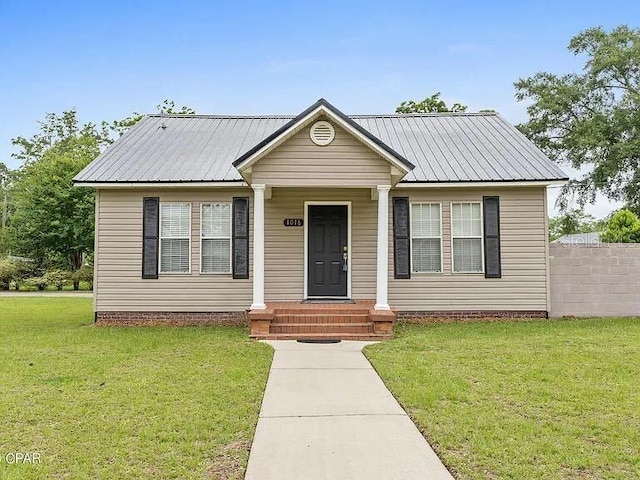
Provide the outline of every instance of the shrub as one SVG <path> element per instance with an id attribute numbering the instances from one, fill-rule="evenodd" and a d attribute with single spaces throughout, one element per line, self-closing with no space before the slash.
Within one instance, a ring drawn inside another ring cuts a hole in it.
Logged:
<path id="1" fill-rule="evenodd" d="M 33 287 L 37 288 L 37 290 L 41 291 L 45 290 L 48 284 L 47 279 L 45 275 L 41 275 L 43 276 L 33 277 L 27 278 L 24 282 L 25 285 L 29 287 Z"/>
<path id="2" fill-rule="evenodd" d="M 57 290 L 62 290 L 64 285 L 71 282 L 72 273 L 64 270 L 55 269 L 49 271 L 42 276 L 45 285 L 50 285 L 55 286 Z"/>
<path id="3" fill-rule="evenodd" d="M 74 285 L 74 289 L 77 290 L 80 282 L 87 282 L 90 289 L 93 289 L 93 278 L 94 272 L 93 265 L 85 265 L 74 272 L 72 278 Z"/>
<path id="4" fill-rule="evenodd" d="M 16 261 L 6 260 L 0 260 L 0 289 L 4 290 L 8 290 L 11 282 L 18 273 L 18 266 Z"/>

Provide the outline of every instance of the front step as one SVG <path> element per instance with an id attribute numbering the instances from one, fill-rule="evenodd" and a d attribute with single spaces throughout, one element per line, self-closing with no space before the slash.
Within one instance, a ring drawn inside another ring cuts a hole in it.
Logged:
<path id="1" fill-rule="evenodd" d="M 304 323 L 281 323 L 277 322 L 270 325 L 269 333 L 278 334 L 328 334 L 332 333 L 339 334 L 373 334 L 373 326 L 372 322 L 351 323 L 314 323 L 310 322 Z"/>
<path id="2" fill-rule="evenodd" d="M 342 339 L 347 340 L 381 340 L 387 338 L 392 338 L 395 319 L 395 313 L 391 311 L 377 311 L 373 309 L 373 302 L 361 302 L 349 305 L 333 305 L 299 304 L 290 302 L 281 304 L 275 303 L 267 305 L 267 309 L 250 311 L 249 316 L 251 327 L 250 337 L 258 339 L 303 339 L 326 340 Z"/>
<path id="3" fill-rule="evenodd" d="M 339 333 L 327 334 L 270 334 L 258 335 L 251 335 L 251 338 L 258 340 L 337 340 L 374 341 L 379 341 L 393 338 L 393 334 L 377 334 L 373 333 L 369 334 L 343 334 Z"/>

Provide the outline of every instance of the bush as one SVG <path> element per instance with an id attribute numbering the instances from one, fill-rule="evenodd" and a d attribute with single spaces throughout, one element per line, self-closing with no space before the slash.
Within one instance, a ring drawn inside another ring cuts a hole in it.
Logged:
<path id="1" fill-rule="evenodd" d="M 40 291 L 44 291 L 48 285 L 46 275 L 41 275 L 43 276 L 33 277 L 27 278 L 24 282 L 25 286 L 36 288 Z"/>
<path id="2" fill-rule="evenodd" d="M 87 282 L 89 286 L 89 289 L 93 290 L 93 278 L 94 272 L 93 265 L 85 265 L 71 274 L 74 286 L 74 290 L 77 290 L 80 282 Z"/>
<path id="3" fill-rule="evenodd" d="M 8 260 L 0 260 L 0 289 L 4 290 L 8 290 L 11 282 L 18 273 L 18 266 L 16 262 Z"/>
<path id="4" fill-rule="evenodd" d="M 612 243 L 640 243 L 640 220 L 636 214 L 626 209 L 622 209 L 617 212 L 607 221 L 601 238 L 603 242 Z"/>
<path id="5" fill-rule="evenodd" d="M 54 269 L 56 270 L 51 270 L 44 274 L 42 278 L 46 286 L 55 286 L 57 290 L 62 290 L 64 285 L 71 283 L 72 279 L 72 273 L 64 270 Z"/>

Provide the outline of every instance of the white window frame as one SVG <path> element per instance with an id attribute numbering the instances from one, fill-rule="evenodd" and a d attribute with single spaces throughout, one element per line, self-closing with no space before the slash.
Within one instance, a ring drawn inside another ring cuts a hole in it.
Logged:
<path id="1" fill-rule="evenodd" d="M 409 214 L 410 236 L 410 246 L 411 250 L 410 261 L 410 268 L 411 274 L 424 275 L 442 275 L 444 270 L 443 247 L 443 229 L 442 206 L 442 202 L 410 202 Z M 414 271 L 413 266 L 413 253 L 414 251 L 413 246 L 414 234 L 412 226 L 413 224 L 413 205 L 438 205 L 440 222 L 440 234 L 438 237 L 434 236 L 417 236 L 414 238 L 423 239 L 431 239 L 438 238 L 440 241 L 440 271 Z"/>
<path id="2" fill-rule="evenodd" d="M 485 269 L 484 258 L 484 236 L 483 205 L 483 201 L 457 201 L 450 203 L 450 210 L 449 214 L 450 220 L 451 250 L 451 260 L 452 274 L 473 274 L 480 275 L 484 274 Z M 455 264 L 455 259 L 453 243 L 454 243 L 454 238 L 461 239 L 479 239 L 481 248 L 481 271 L 456 271 Z M 480 236 L 455 236 L 453 228 L 453 205 L 462 205 L 465 204 L 478 204 L 480 207 Z"/>
<path id="3" fill-rule="evenodd" d="M 191 202 L 171 201 L 160 201 L 159 214 L 159 241 L 158 264 L 158 272 L 162 275 L 191 275 L 192 251 L 192 242 L 191 238 L 192 232 L 192 206 Z M 187 239 L 189 243 L 189 256 L 188 254 L 189 267 L 187 272 L 177 272 L 163 271 L 161 270 L 162 260 L 162 244 L 163 238 L 170 239 Z M 189 206 L 189 222 L 188 237 L 163 237 L 162 232 L 162 211 L 163 205 L 172 205 L 174 204 L 181 204 Z"/>
<path id="4" fill-rule="evenodd" d="M 200 253 L 199 257 L 200 265 L 200 274 L 205 275 L 232 275 L 233 253 L 233 207 L 232 202 L 219 201 L 200 202 Z M 226 272 L 205 272 L 202 270 L 203 244 L 203 240 L 215 240 L 218 239 L 229 239 L 229 270 Z M 221 204 L 228 205 L 230 210 L 229 221 L 229 237 L 214 236 L 206 237 L 203 234 L 203 217 L 202 213 L 204 205 L 223 205 Z"/>

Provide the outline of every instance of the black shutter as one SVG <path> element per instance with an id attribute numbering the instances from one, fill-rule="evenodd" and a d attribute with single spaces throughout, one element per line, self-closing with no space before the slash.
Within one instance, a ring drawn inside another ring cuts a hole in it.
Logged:
<path id="1" fill-rule="evenodd" d="M 158 279 L 158 273 L 159 237 L 159 197 L 145 197 L 143 200 L 143 237 L 142 260 L 142 279 Z"/>
<path id="2" fill-rule="evenodd" d="M 233 219 L 232 228 L 232 271 L 234 279 L 245 279 L 249 278 L 249 197 L 233 197 L 233 210 L 232 215 Z"/>
<path id="3" fill-rule="evenodd" d="M 393 197 L 393 231 L 394 253 L 394 278 L 399 279 L 408 279 L 411 277 L 410 266 L 410 236 L 409 213 L 409 197 Z"/>
<path id="4" fill-rule="evenodd" d="M 500 230 L 499 197 L 495 196 L 484 196 L 483 199 L 484 206 L 483 210 L 484 232 L 484 245 L 485 275 L 486 278 L 501 278 Z"/>

